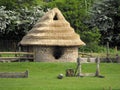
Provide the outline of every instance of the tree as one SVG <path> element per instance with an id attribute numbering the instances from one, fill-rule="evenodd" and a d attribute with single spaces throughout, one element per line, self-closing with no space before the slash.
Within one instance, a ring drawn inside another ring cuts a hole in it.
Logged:
<path id="1" fill-rule="evenodd" d="M 44 13 L 44 12 L 41 7 L 34 7 L 30 9 L 26 8 L 23 8 L 19 10 L 19 12 L 14 11 L 10 10 L 4 10 L 7 9 L 3 6 L 1 6 L 0 11 L 0 37 L 6 39 L 15 39 L 20 40 L 26 33 L 27 32 L 29 31 L 36 22 Z"/>
<path id="2" fill-rule="evenodd" d="M 23 8 L 27 7 L 28 8 L 32 6 L 35 6 L 37 4 L 37 0 L 0 0 L 0 6 L 5 6 L 7 10 L 14 10 L 12 9 L 16 10 L 15 9 Z"/>
<path id="3" fill-rule="evenodd" d="M 120 0 L 103 0 L 101 1 L 100 1 L 94 4 L 92 11 L 91 26 L 92 27 L 97 26 L 99 28 L 101 35 L 101 44 L 104 45 L 107 43 L 105 42 L 109 42 L 111 47 L 115 46 L 119 46 L 120 44 Z"/>

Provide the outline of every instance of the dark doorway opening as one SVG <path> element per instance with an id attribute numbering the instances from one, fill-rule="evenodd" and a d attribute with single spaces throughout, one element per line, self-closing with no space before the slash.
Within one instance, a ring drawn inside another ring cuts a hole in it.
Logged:
<path id="1" fill-rule="evenodd" d="M 60 56 L 62 56 L 64 52 L 63 48 L 59 47 L 60 46 L 55 46 L 53 50 L 53 55 L 55 59 L 58 59 L 62 57 Z"/>

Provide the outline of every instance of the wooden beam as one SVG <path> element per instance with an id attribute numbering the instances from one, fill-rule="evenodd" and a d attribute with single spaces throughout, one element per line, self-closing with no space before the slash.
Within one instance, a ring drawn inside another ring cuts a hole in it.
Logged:
<path id="1" fill-rule="evenodd" d="M 0 54 L 29 54 L 33 55 L 35 53 L 31 52 L 0 52 Z"/>

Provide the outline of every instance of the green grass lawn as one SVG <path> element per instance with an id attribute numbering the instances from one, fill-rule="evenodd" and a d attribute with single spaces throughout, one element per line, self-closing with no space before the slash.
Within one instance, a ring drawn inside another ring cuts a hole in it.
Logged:
<path id="1" fill-rule="evenodd" d="M 102 63 L 100 64 L 101 74 L 105 76 L 105 78 L 89 77 L 65 77 L 62 79 L 57 79 L 58 74 L 63 73 L 65 76 L 65 70 L 69 68 L 75 68 L 77 64 L 73 63 L 45 63 L 39 62 L 41 63 L 35 62 L 27 62 L 21 63 L 17 62 L 19 63 L 0 63 L 0 72 L 8 72 L 6 71 L 13 72 L 19 72 L 24 71 L 28 69 L 29 71 L 29 77 L 27 78 L 0 78 L 0 90 L 103 90 L 103 88 L 106 88 L 105 90 L 109 90 L 108 88 L 112 86 L 112 90 L 120 90 L 120 64 Z M 89 64 L 82 64 L 82 71 L 92 73 L 90 72 L 95 72 L 96 68 L 96 64 L 92 64 L 88 63 Z"/>

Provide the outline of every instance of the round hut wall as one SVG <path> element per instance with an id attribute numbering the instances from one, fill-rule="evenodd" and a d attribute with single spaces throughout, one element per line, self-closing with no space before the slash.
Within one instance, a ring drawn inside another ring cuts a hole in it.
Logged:
<path id="1" fill-rule="evenodd" d="M 33 61 L 42 62 L 40 61 L 45 62 L 76 62 L 76 60 L 78 56 L 78 47 L 64 47 L 60 46 L 62 47 L 58 46 L 35 46 L 34 48 L 35 56 L 35 60 Z"/>

